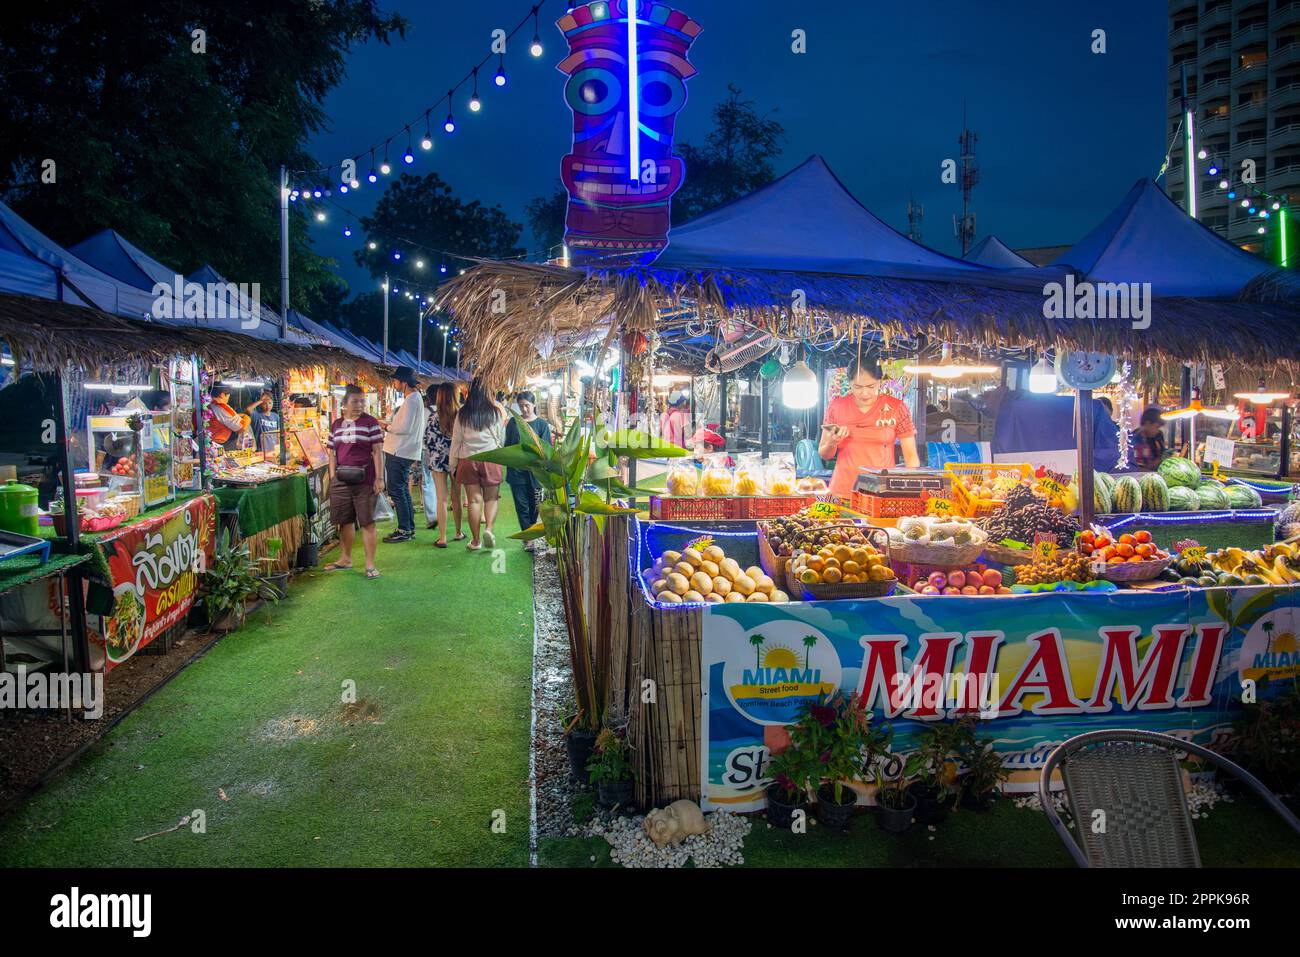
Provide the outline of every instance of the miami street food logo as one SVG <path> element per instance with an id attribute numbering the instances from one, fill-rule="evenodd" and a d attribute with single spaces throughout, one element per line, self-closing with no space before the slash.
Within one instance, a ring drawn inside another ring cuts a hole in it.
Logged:
<path id="1" fill-rule="evenodd" d="M 675 117 L 688 99 L 685 82 L 697 72 L 685 57 L 701 26 L 684 13 L 648 0 L 599 0 L 577 6 L 556 21 L 570 46 L 570 53 L 557 67 L 568 76 L 564 95 L 573 115 L 573 151 L 562 159 L 561 177 L 569 194 L 565 234 L 571 261 L 582 264 L 650 262 L 667 244 L 671 198 L 684 179 L 684 162 L 672 154 Z"/>
<path id="2" fill-rule="evenodd" d="M 723 678 L 727 693 L 734 706 L 753 721 L 766 725 L 784 725 L 796 721 L 806 706 L 838 688 L 841 678 L 839 657 L 830 640 L 816 629 L 797 621 L 771 621 L 744 635 L 745 651 L 733 644 L 733 653 L 727 656 Z"/>
<path id="3" fill-rule="evenodd" d="M 1293 680 L 1300 678 L 1300 646 L 1294 628 L 1294 610 L 1284 608 L 1271 611 L 1252 624 L 1245 636 L 1238 655 L 1239 677 L 1242 682 L 1252 680 L 1257 683 L 1266 679 L 1270 681 Z"/>
<path id="4" fill-rule="evenodd" d="M 1043 317 L 1049 319 L 1119 319 L 1131 321 L 1134 329 L 1144 330 L 1151 326 L 1152 283 L 1148 282 L 1076 282 L 1073 274 L 1067 274 L 1064 283 L 1051 282 L 1044 285 Z"/>

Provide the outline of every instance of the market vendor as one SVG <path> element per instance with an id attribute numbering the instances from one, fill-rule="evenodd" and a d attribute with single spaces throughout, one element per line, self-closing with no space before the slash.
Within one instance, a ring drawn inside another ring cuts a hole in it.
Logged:
<path id="1" fill-rule="evenodd" d="M 880 391 L 882 373 L 878 362 L 869 356 L 853 359 L 848 368 L 850 394 L 832 400 L 827 408 L 817 452 L 824 459 L 836 459 L 830 486 L 831 493 L 841 496 L 851 495 L 860 468 L 890 468 L 896 466 L 895 441 L 901 446 L 905 466 L 919 468 L 919 459 L 915 437 L 916 431 L 909 411 L 901 400 Z"/>
<path id="2" fill-rule="evenodd" d="M 214 442 L 226 449 L 238 449 L 241 435 L 250 423 L 249 417 L 236 412 L 230 405 L 231 389 L 217 382 L 211 389 L 211 405 L 212 419 L 210 430 Z"/>
<path id="3" fill-rule="evenodd" d="M 1166 443 L 1163 430 L 1164 422 L 1161 410 L 1157 407 L 1153 406 L 1146 409 L 1142 414 L 1138 428 L 1131 432 L 1131 443 L 1133 454 L 1133 461 L 1138 470 L 1155 471 L 1166 454 Z"/>
<path id="4" fill-rule="evenodd" d="M 278 414 L 274 410 L 274 398 L 272 392 L 264 389 L 258 399 L 246 406 L 246 413 L 250 416 L 251 430 L 255 448 L 261 449 L 263 433 L 277 434 L 280 428 L 280 422 Z"/>

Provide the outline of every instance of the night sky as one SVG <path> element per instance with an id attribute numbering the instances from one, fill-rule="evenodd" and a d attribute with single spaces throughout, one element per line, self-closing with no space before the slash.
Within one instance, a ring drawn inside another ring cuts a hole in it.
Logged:
<path id="1" fill-rule="evenodd" d="M 1156 175 L 1165 151 L 1166 4 L 1113 0 L 1065 3 L 1036 0 L 910 0 L 900 3 L 753 0 L 684 0 L 675 4 L 704 27 L 689 56 L 700 72 L 688 84 L 690 99 L 677 121 L 677 141 L 702 142 L 710 127 L 710 111 L 732 81 L 762 110 L 774 109 L 788 136 L 776 172 L 784 173 L 815 152 L 823 156 L 850 190 L 881 219 L 904 232 L 909 189 L 924 206 L 923 242 L 946 253 L 959 253 L 951 217 L 961 209 L 958 187 L 940 184 L 940 163 L 956 155 L 964 98 L 970 127 L 977 132 L 981 182 L 973 194 L 979 238 L 993 232 L 1014 248 L 1076 242 L 1118 202 L 1137 178 Z M 557 184 L 560 158 L 569 150 L 571 122 L 556 64 L 568 49 L 553 22 L 565 11 L 563 0 L 549 0 L 541 10 L 542 58 L 528 56 L 531 26 L 516 35 L 506 56 L 507 87 L 492 86 L 493 64 L 479 80 L 483 111 L 470 115 L 468 85 L 456 93 L 457 132 L 442 133 L 445 104 L 434 116 L 434 150 L 417 154 L 413 173 L 436 169 L 462 199 L 498 203 L 525 228 L 522 244 L 534 248 L 523 205 Z M 487 51 L 492 28 L 511 29 L 528 10 L 528 0 L 483 0 L 477 3 L 388 3 L 411 22 L 405 41 L 359 47 L 350 55 L 348 76 L 324 102 L 331 126 L 310 144 L 319 161 L 334 163 L 400 131 Z M 327 225 L 312 227 L 319 252 L 334 257 L 355 294 L 371 284 L 350 255 L 362 233 L 343 238 L 344 217 L 336 211 Z M 379 185 L 339 198 L 354 212 L 365 213 L 379 194 Z M 791 30 L 807 31 L 808 53 L 791 53 Z M 1093 29 L 1106 29 L 1107 53 L 1090 52 Z M 390 154 L 399 167 L 405 140 L 398 137 Z"/>

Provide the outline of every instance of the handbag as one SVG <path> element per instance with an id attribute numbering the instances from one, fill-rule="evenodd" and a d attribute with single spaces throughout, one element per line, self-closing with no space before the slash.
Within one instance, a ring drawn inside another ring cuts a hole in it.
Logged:
<path id="1" fill-rule="evenodd" d="M 365 481 L 366 471 L 365 467 L 352 465 L 346 466 L 341 465 L 336 467 L 335 474 L 338 480 L 344 484 L 349 485 L 357 485 L 361 484 Z"/>

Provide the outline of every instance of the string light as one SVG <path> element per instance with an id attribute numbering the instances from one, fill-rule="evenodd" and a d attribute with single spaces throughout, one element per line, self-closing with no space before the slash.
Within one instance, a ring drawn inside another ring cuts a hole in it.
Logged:
<path id="1" fill-rule="evenodd" d="M 504 69 L 504 54 L 500 54 L 498 68 L 494 76 L 494 84 L 499 87 L 504 87 L 508 81 Z"/>
<path id="2" fill-rule="evenodd" d="M 470 112 L 479 112 L 481 109 L 481 102 L 478 95 L 477 88 L 477 78 L 478 70 L 476 66 L 473 71 L 473 91 L 469 103 Z"/>
<path id="3" fill-rule="evenodd" d="M 374 164 L 374 149 L 371 152 L 371 168 L 367 176 L 367 181 L 373 184 L 377 182 L 378 177 L 375 171 Z"/>
<path id="4" fill-rule="evenodd" d="M 537 9 L 536 5 L 533 9 L 534 27 L 534 36 L 530 46 L 530 53 L 535 58 L 540 58 L 543 54 L 543 48 L 540 40 L 540 36 L 538 26 Z"/>
<path id="5" fill-rule="evenodd" d="M 411 142 L 411 132 L 408 126 L 407 130 L 408 142 L 403 158 L 404 163 L 409 165 L 414 163 L 415 157 L 412 151 Z"/>
<path id="6" fill-rule="evenodd" d="M 446 119 L 443 124 L 444 130 L 448 133 L 454 133 L 456 126 L 450 103 L 453 91 L 449 90 L 447 95 L 449 104 L 449 111 Z"/>
<path id="7" fill-rule="evenodd" d="M 388 156 L 388 143 L 386 140 L 384 158 L 379 168 L 381 173 L 386 176 L 391 173 L 391 167 Z"/>
<path id="8" fill-rule="evenodd" d="M 426 151 L 433 149 L 433 141 L 431 136 L 430 121 L 430 111 L 426 111 L 425 115 L 426 125 L 426 130 L 421 142 L 421 148 Z"/>

